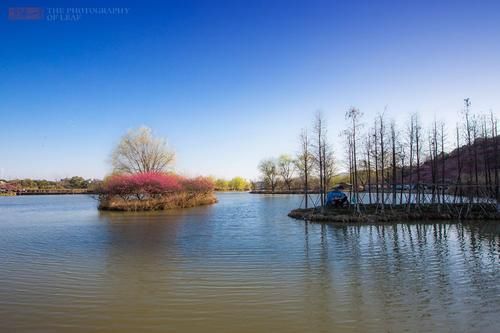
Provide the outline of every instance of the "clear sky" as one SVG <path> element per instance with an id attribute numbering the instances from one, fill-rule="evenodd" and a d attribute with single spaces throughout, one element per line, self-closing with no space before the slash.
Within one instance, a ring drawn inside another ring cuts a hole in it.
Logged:
<path id="1" fill-rule="evenodd" d="M 297 152 L 300 129 L 311 125 L 315 110 L 322 109 L 328 120 L 328 130 L 340 158 L 343 153 L 342 140 L 339 133 L 345 124 L 344 113 L 351 106 L 359 107 L 368 121 L 387 106 L 387 115 L 403 122 L 411 112 L 419 111 L 425 123 L 439 118 L 454 126 L 465 97 L 470 97 L 474 111 L 500 111 L 500 1 L 293 1 L 237 1 L 52 1 L 2 1 L 0 20 L 0 178 L 58 178 L 75 175 L 100 178 L 110 171 L 109 158 L 112 148 L 127 130 L 143 125 L 151 126 L 157 135 L 166 137 L 177 153 L 176 170 L 191 175 L 201 174 L 228 177 L 239 175 L 249 178 L 257 178 L 256 166 L 261 158 Z M 62 7 L 128 7 L 128 13 L 121 15 L 85 15 L 76 21 L 8 20 L 8 7 L 40 6 L 44 9 Z"/>

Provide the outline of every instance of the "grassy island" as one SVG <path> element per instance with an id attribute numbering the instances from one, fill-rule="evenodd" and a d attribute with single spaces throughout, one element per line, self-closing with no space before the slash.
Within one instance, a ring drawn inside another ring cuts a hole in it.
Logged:
<path id="1" fill-rule="evenodd" d="M 99 193 L 99 210 L 131 211 L 162 210 L 176 208 L 185 208 L 216 203 L 217 199 L 214 193 L 214 183 L 209 179 L 204 177 L 186 178 L 178 175 L 158 172 L 144 172 L 146 173 L 128 174 L 117 174 L 107 177 L 104 181 Z"/>

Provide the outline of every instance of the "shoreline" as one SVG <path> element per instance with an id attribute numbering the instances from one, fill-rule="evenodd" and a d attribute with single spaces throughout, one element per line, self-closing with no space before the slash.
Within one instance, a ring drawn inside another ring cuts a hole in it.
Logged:
<path id="1" fill-rule="evenodd" d="M 74 190 L 43 190 L 25 191 L 2 193 L 1 192 L 0 196 L 28 196 L 49 195 L 86 195 L 99 194 L 95 191 L 93 191 L 82 189 L 76 189 Z"/>
<path id="2" fill-rule="evenodd" d="M 329 223 L 357 223 L 361 224 L 398 223 L 408 221 L 435 221 L 439 222 L 450 221 L 475 221 L 484 220 L 500 222 L 500 213 L 492 210 L 488 211 L 478 209 L 478 207 L 473 207 L 472 211 L 466 216 L 461 215 L 464 207 L 457 205 L 453 207 L 456 211 L 449 210 L 440 212 L 433 207 L 425 207 L 408 212 L 404 209 L 386 207 L 384 213 L 372 207 L 368 207 L 367 211 L 359 214 L 348 208 L 327 208 L 322 211 L 320 208 L 294 209 L 288 213 L 289 217 L 299 220 Z"/>

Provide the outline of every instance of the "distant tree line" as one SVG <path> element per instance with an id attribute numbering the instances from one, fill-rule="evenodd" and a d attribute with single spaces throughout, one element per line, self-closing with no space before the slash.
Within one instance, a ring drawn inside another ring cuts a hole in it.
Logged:
<path id="1" fill-rule="evenodd" d="M 47 190 L 70 189 L 92 189 L 100 183 L 101 181 L 97 179 L 88 179 L 78 176 L 75 176 L 54 181 L 42 179 L 30 179 L 28 178 L 24 179 L 0 180 L 0 191 L 11 192 L 29 190 Z"/>
<path id="2" fill-rule="evenodd" d="M 235 177 L 229 180 L 228 180 L 221 178 L 214 178 L 215 190 L 218 191 L 248 191 L 252 189 L 252 185 L 250 181 L 247 180 L 242 177 Z"/>

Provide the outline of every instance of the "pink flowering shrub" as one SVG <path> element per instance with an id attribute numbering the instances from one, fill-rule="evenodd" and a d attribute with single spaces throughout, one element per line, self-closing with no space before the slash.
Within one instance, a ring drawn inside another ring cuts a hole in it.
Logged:
<path id="1" fill-rule="evenodd" d="M 172 174 L 153 172 L 129 174 L 117 174 L 109 176 L 105 179 L 101 188 L 101 194 L 111 196 L 116 195 L 125 199 L 134 195 L 137 199 L 152 198 L 161 196 L 165 194 L 177 192 L 208 192 L 214 190 L 214 184 L 210 179 L 203 177 L 199 177 L 192 179 L 184 178 L 178 175 Z"/>
<path id="2" fill-rule="evenodd" d="M 0 184 L 0 192 L 14 192 L 18 190 L 18 187 L 16 185 L 9 183 L 3 183 L 5 184 Z"/>
<path id="3" fill-rule="evenodd" d="M 152 172 L 150 173 L 142 173 L 134 174 L 130 176 L 135 186 L 136 191 L 154 195 L 157 194 L 161 194 L 169 192 L 173 192 L 181 190 L 181 185 L 179 181 L 179 177 L 173 174 L 156 173 Z"/>
<path id="4" fill-rule="evenodd" d="M 130 181 L 126 175 L 113 175 L 106 178 L 103 182 L 99 191 L 103 194 L 112 194 L 122 196 L 124 196 L 130 193 Z"/>
<path id="5" fill-rule="evenodd" d="M 215 186 L 212 180 L 206 177 L 202 177 L 200 176 L 195 178 L 189 179 L 183 179 L 181 182 L 182 186 L 185 191 L 194 192 L 206 192 L 213 191 Z"/>

